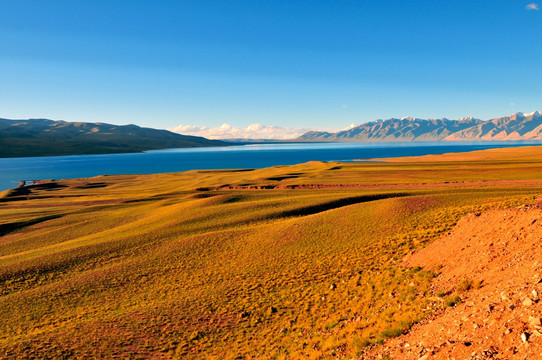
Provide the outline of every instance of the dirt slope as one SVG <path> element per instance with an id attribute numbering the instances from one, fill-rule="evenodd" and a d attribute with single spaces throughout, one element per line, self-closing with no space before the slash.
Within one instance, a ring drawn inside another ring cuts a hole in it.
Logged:
<path id="1" fill-rule="evenodd" d="M 393 339 L 362 358 L 367 359 L 542 359 L 542 301 L 538 301 L 542 294 L 542 206 L 538 203 L 531 206 L 508 210 L 492 211 L 480 214 L 471 214 L 462 219 L 454 230 L 426 248 L 405 259 L 405 265 L 435 269 L 442 273 L 434 281 L 435 293 L 457 294 L 463 299 L 460 304 L 447 308 L 437 315 L 414 326 L 408 334 Z"/>

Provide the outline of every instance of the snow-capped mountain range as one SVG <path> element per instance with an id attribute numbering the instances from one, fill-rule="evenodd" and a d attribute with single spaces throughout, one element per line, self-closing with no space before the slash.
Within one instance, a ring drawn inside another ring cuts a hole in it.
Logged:
<path id="1" fill-rule="evenodd" d="M 442 141 L 517 140 L 542 140 L 542 114 L 539 110 L 531 113 L 517 113 L 512 115 L 485 121 L 469 117 L 453 120 L 444 118 L 440 119 L 423 119 L 408 117 L 399 119 L 393 118 L 385 120 L 378 120 L 362 124 L 352 128 L 334 133 L 314 131 L 307 132 L 295 140 L 304 141 L 355 142 L 397 142 L 420 141 Z"/>

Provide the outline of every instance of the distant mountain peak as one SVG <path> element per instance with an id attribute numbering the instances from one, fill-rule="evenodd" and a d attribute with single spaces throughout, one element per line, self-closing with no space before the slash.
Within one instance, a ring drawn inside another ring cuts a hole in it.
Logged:
<path id="1" fill-rule="evenodd" d="M 468 116 L 453 120 L 445 118 L 435 119 L 422 119 L 409 116 L 401 118 L 379 119 L 359 125 L 353 128 L 335 133 L 312 131 L 303 135 L 296 140 L 303 141 L 356 142 L 400 142 L 423 141 L 442 141 L 513 140 L 542 140 L 542 114 L 539 110 L 529 113 L 519 112 L 515 114 L 485 121 Z"/>
<path id="2" fill-rule="evenodd" d="M 540 111 L 533 111 L 535 112 L 527 113 L 523 113 L 524 117 L 537 117 L 542 115 Z"/>

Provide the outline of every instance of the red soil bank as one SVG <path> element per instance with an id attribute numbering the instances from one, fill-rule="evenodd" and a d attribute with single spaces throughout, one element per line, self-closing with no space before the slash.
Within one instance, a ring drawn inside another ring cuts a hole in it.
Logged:
<path id="1" fill-rule="evenodd" d="M 542 212 L 540 204 L 515 209 L 494 211 L 478 214 L 471 214 L 462 219 L 453 231 L 446 236 L 405 259 L 405 266 L 421 266 L 428 269 L 436 269 L 441 273 L 434 281 L 435 293 L 452 292 L 466 279 L 482 286 L 458 293 L 464 301 L 454 307 L 450 307 L 414 326 L 408 334 L 392 339 L 361 357 L 368 359 L 542 359 L 542 301 L 538 300 L 542 297 Z"/>

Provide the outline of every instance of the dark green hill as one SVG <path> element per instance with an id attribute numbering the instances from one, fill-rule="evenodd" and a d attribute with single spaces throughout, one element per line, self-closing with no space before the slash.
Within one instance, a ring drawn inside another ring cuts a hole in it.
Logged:
<path id="1" fill-rule="evenodd" d="M 57 121 L 42 119 L 17 120 L 0 119 L 0 157 L 18 157 L 91 154 L 138 152 L 148 150 L 172 148 L 223 146 L 232 144 L 216 140 L 210 140 L 200 137 L 180 135 L 166 130 L 159 130 L 131 125 L 120 126 L 111 124 Z"/>

